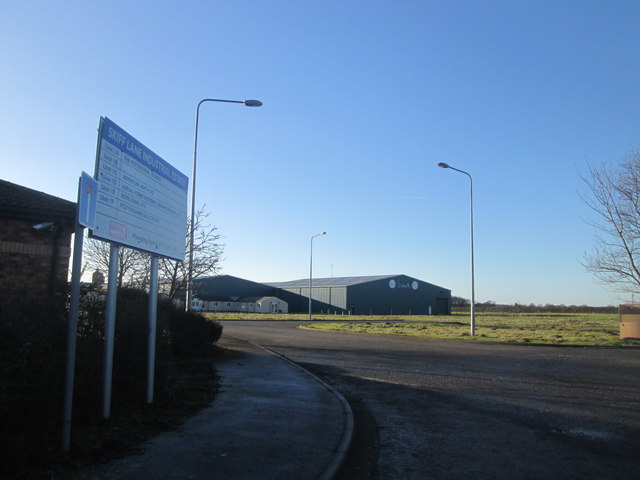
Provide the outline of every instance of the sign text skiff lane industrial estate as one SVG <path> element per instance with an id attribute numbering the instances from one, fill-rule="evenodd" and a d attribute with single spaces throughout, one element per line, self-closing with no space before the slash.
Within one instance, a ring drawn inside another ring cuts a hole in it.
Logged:
<path id="1" fill-rule="evenodd" d="M 152 253 L 184 261 L 185 245 L 188 178 L 107 118 L 102 118 L 99 138 L 96 171 L 99 187 L 95 229 L 91 233 L 95 237 Z"/>

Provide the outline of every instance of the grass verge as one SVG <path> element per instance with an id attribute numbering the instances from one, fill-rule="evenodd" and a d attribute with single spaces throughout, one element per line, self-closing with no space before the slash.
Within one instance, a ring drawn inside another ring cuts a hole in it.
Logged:
<path id="1" fill-rule="evenodd" d="M 315 323 L 305 324 L 305 328 L 329 331 L 370 334 L 408 336 L 432 339 L 452 339 L 479 342 L 495 342 L 519 344 L 594 346 L 640 346 L 640 340 L 629 339 L 621 340 L 619 336 L 619 314 L 589 313 L 484 313 L 476 313 L 476 336 L 470 336 L 470 321 L 468 313 L 455 313 L 441 316 L 397 315 L 392 316 L 342 315 L 312 315 Z M 216 320 L 277 321 L 308 321 L 308 314 L 276 314 L 204 313 L 205 317 Z"/>
<path id="2" fill-rule="evenodd" d="M 470 320 L 468 314 L 454 314 L 447 316 L 418 316 L 379 320 L 320 323 L 309 324 L 305 328 L 345 332 L 408 336 L 435 339 L 456 339 L 460 340 L 528 344 L 591 346 L 640 346 L 640 340 L 619 338 L 619 320 L 616 314 L 576 314 L 532 313 L 519 314 L 481 313 L 476 315 L 475 337 L 470 335 Z"/>

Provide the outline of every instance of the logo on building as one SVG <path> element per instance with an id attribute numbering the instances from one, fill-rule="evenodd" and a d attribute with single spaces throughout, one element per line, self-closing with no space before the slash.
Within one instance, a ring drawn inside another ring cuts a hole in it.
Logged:
<path id="1" fill-rule="evenodd" d="M 389 288 L 393 289 L 397 288 L 402 289 L 406 289 L 410 288 L 414 290 L 417 290 L 419 285 L 417 281 L 413 281 L 412 283 L 403 283 L 392 279 L 390 280 L 389 281 Z"/>

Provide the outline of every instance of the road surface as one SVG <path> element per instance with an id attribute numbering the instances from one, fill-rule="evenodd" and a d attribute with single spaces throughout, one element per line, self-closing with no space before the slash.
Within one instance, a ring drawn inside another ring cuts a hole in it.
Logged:
<path id="1" fill-rule="evenodd" d="M 367 448 L 376 448 L 377 462 L 367 473 L 368 478 L 391 479 L 538 479 L 640 479 L 640 349 L 547 347 L 499 345 L 452 341 L 432 341 L 409 338 L 312 331 L 298 328 L 301 322 L 247 321 L 224 321 L 224 335 L 233 335 L 265 346 L 312 370 L 373 418 L 377 427 L 377 441 Z"/>

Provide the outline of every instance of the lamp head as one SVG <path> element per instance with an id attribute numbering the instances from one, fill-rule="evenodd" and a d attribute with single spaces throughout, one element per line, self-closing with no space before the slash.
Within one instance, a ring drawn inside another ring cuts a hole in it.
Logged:
<path id="1" fill-rule="evenodd" d="M 261 101 L 257 100 L 244 100 L 244 102 L 245 106 L 252 107 L 259 107 L 263 105 Z"/>
<path id="2" fill-rule="evenodd" d="M 438 162 L 438 167 L 443 168 L 450 168 L 450 167 L 447 163 L 441 162 L 439 164 Z"/>

